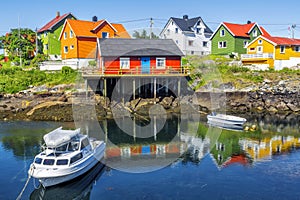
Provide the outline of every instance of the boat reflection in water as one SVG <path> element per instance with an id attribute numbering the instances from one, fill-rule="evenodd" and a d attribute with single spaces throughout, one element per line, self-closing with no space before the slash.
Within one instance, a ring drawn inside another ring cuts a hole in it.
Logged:
<path id="1" fill-rule="evenodd" d="M 50 199 L 56 199 L 54 200 L 63 199 L 63 200 L 70 199 L 90 199 L 90 194 L 95 183 L 101 176 L 105 170 L 105 166 L 100 162 L 85 174 L 77 178 L 72 181 L 62 185 L 45 188 L 40 185 L 38 189 L 36 189 L 31 193 L 30 198 L 31 200 Z"/>

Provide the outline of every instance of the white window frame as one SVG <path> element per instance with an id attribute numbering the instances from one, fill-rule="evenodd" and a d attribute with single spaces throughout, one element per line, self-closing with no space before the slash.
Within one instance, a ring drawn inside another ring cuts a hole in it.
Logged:
<path id="1" fill-rule="evenodd" d="M 257 51 L 258 55 L 259 53 L 263 53 L 263 46 L 257 46 Z"/>
<path id="2" fill-rule="evenodd" d="M 245 49 L 246 47 L 247 49 L 247 45 L 249 44 L 249 41 L 246 40 L 245 39 L 243 44 Z"/>
<path id="3" fill-rule="evenodd" d="M 194 41 L 192 40 L 188 40 L 188 46 L 194 46 L 193 43 L 194 45 Z"/>
<path id="4" fill-rule="evenodd" d="M 157 57 L 156 60 L 156 68 L 159 69 L 165 69 L 166 67 L 166 58 L 164 57 Z"/>
<path id="5" fill-rule="evenodd" d="M 295 46 L 294 49 L 295 52 L 300 52 L 300 46 Z"/>
<path id="6" fill-rule="evenodd" d="M 120 69 L 130 69 L 130 58 L 128 57 L 121 57 L 120 60 Z"/>
<path id="7" fill-rule="evenodd" d="M 262 44 L 263 42 L 260 38 L 258 41 L 258 44 Z"/>
<path id="8" fill-rule="evenodd" d="M 64 53 L 68 53 L 69 49 L 68 46 L 64 46 Z"/>
<path id="9" fill-rule="evenodd" d="M 175 33 L 178 34 L 179 33 L 179 29 L 177 28 L 175 28 Z"/>
<path id="10" fill-rule="evenodd" d="M 220 37 L 224 37 L 225 35 L 225 30 L 223 28 L 220 32 Z"/>
<path id="11" fill-rule="evenodd" d="M 74 49 L 74 45 L 70 45 L 70 49 Z"/>
<path id="12" fill-rule="evenodd" d="M 67 32 L 64 32 L 64 39 L 67 39 Z"/>
<path id="13" fill-rule="evenodd" d="M 102 38 L 109 38 L 109 32 L 102 32 L 101 35 Z M 106 37 L 103 37 L 103 34 L 107 34 Z"/>
<path id="14" fill-rule="evenodd" d="M 73 38 L 74 34 L 72 30 L 70 30 L 70 38 Z"/>
<path id="15" fill-rule="evenodd" d="M 208 47 L 208 42 L 207 41 L 203 41 L 202 44 L 203 47 Z"/>
<path id="16" fill-rule="evenodd" d="M 286 47 L 284 45 L 280 45 L 280 53 L 282 54 L 286 53 L 285 52 Z"/>
<path id="17" fill-rule="evenodd" d="M 253 37 L 257 37 L 257 31 L 258 30 L 254 29 L 252 35 Z"/>
<path id="18" fill-rule="evenodd" d="M 221 41 L 219 42 L 218 43 L 218 48 L 221 49 L 223 48 L 227 48 L 227 41 Z"/>

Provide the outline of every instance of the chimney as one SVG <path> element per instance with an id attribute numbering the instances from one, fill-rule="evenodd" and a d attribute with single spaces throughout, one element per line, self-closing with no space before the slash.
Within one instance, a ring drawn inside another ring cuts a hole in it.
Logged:
<path id="1" fill-rule="evenodd" d="M 60 17 L 60 12 L 58 10 L 56 13 L 56 17 Z"/>
<path id="2" fill-rule="evenodd" d="M 93 16 L 92 19 L 93 22 L 97 22 L 98 20 L 97 16 Z"/>
<path id="3" fill-rule="evenodd" d="M 252 23 L 249 19 L 247 22 L 247 24 L 251 24 Z"/>
<path id="4" fill-rule="evenodd" d="M 183 18 L 184 20 L 188 20 L 188 15 L 184 15 Z"/>

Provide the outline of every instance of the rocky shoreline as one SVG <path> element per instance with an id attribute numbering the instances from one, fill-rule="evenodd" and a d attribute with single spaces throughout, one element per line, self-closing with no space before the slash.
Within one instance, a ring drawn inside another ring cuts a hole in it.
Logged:
<path id="1" fill-rule="evenodd" d="M 178 98 L 171 97 L 143 99 L 139 98 L 128 102 L 115 102 L 98 95 L 90 95 L 88 100 L 80 104 L 91 104 L 95 109 L 98 120 L 109 118 L 121 117 L 125 114 L 129 115 L 136 114 L 142 116 L 149 116 L 149 108 L 151 108 L 151 112 L 161 113 L 163 108 L 166 112 L 173 113 L 179 113 L 183 114 L 196 112 L 206 114 L 214 110 L 220 110 L 232 113 L 244 113 L 253 112 L 289 115 L 291 113 L 298 115 L 300 112 L 300 92 L 296 85 L 292 87 L 288 86 L 284 82 L 274 85 L 266 81 L 258 87 L 238 91 L 234 90 L 221 91 L 220 90 L 212 91 L 198 91 L 193 94 Z M 74 101 L 80 95 L 85 96 L 85 93 L 80 93 L 74 90 L 74 85 L 62 85 L 51 88 L 48 88 L 44 86 L 27 90 L 16 94 L 8 94 L 0 95 L 0 120 L 25 120 L 48 121 L 61 121 L 68 122 L 73 121 Z M 156 106 L 152 109 L 154 105 L 161 105 Z"/>

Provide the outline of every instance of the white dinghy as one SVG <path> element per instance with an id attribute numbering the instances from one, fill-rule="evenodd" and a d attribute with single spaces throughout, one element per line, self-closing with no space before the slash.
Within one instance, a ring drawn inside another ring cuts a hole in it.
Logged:
<path id="1" fill-rule="evenodd" d="M 87 172 L 94 167 L 97 163 L 103 159 L 106 145 L 103 141 L 97 140 L 89 137 L 80 133 L 80 129 L 72 130 L 63 130 L 61 126 L 60 128 L 54 130 L 47 134 L 43 137 L 45 142 L 44 150 L 36 156 L 33 163 L 32 163 L 28 172 L 30 176 L 37 178 L 44 187 L 52 186 L 69 181 L 77 177 L 82 175 Z"/>

